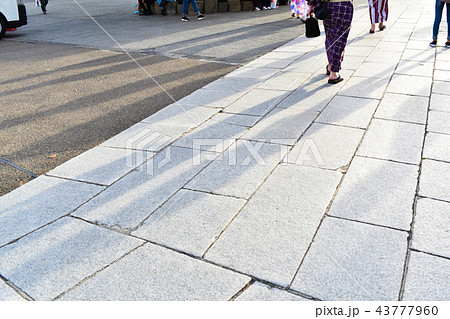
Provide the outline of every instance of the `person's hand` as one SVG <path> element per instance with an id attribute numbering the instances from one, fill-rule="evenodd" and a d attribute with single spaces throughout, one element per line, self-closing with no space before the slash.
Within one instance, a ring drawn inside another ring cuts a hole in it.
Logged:
<path id="1" fill-rule="evenodd" d="M 307 16 L 311 16 L 312 11 L 313 13 L 313 9 L 312 5 L 309 5 L 308 8 L 307 12 Z"/>

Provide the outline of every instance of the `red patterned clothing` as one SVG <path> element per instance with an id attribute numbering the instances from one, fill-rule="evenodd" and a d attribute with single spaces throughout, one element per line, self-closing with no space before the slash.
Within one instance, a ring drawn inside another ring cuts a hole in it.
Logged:
<path id="1" fill-rule="evenodd" d="M 385 22 L 388 18 L 388 0 L 368 0 L 370 17 L 371 21 L 372 24 L 376 24 Z"/>

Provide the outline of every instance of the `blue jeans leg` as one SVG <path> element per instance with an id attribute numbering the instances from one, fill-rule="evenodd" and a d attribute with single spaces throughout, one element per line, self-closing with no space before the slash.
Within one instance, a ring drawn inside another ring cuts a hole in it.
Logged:
<path id="1" fill-rule="evenodd" d="M 440 0 L 436 0 L 435 11 L 435 19 L 433 27 L 433 40 L 437 40 L 438 35 L 439 31 L 439 27 L 442 19 L 442 14 L 445 3 Z M 447 7 L 447 17 L 449 13 Z"/>
<path id="2" fill-rule="evenodd" d="M 187 14 L 189 1 L 190 1 L 196 14 L 200 13 L 197 5 L 196 0 L 183 0 L 183 2 L 182 15 L 185 16 Z"/>

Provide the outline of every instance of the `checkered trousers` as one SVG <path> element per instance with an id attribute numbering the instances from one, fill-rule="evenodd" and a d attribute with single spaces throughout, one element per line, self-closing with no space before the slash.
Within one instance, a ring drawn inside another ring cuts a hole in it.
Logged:
<path id="1" fill-rule="evenodd" d="M 330 2 L 328 6 L 329 8 L 329 15 L 323 22 L 325 29 L 326 38 L 325 45 L 328 59 L 331 71 L 336 72 L 340 70 L 344 52 L 350 30 L 353 17 L 353 5 L 351 1 L 345 1 L 341 2 Z"/>

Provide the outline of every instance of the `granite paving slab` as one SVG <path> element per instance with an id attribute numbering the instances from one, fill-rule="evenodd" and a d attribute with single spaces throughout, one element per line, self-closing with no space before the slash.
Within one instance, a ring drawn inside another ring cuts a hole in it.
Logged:
<path id="1" fill-rule="evenodd" d="M 407 95 L 390 93 L 386 93 L 383 98 L 375 114 L 376 119 L 377 118 L 408 122 L 420 124 L 426 124 L 428 109 L 429 97 L 424 97 Z"/>
<path id="2" fill-rule="evenodd" d="M 338 95 L 332 99 L 327 107 L 316 120 L 316 122 L 323 123 L 361 128 L 365 129 L 368 125 L 379 103 L 379 100 L 342 96 Z"/>
<path id="3" fill-rule="evenodd" d="M 159 151 L 180 137 L 185 133 L 189 131 L 191 127 L 183 125 L 162 124 L 156 123 L 149 124 L 142 122 L 134 125 L 124 131 L 104 142 L 100 146 L 111 148 L 121 148 L 130 150 L 134 150 L 152 152 L 146 155 L 142 152 L 137 154 L 142 155 L 145 161 L 154 155 L 154 153 Z M 198 126 L 196 123 L 193 127 Z M 138 163 L 139 165 L 143 163 Z"/>
<path id="4" fill-rule="evenodd" d="M 258 79 L 252 78 L 241 78 L 237 81 L 232 77 L 228 78 L 221 78 L 207 85 L 202 88 L 204 90 L 216 90 L 232 92 L 247 92 L 253 89 L 258 86 L 262 82 Z"/>
<path id="5" fill-rule="evenodd" d="M 424 301 L 446 301 L 450 300 L 450 291 L 448 288 L 448 279 L 450 276 L 450 260 L 425 254 L 424 253 L 412 251 L 409 263 L 407 277 L 406 275 L 405 289 L 403 297 L 405 301 L 411 300 Z"/>
<path id="6" fill-rule="evenodd" d="M 227 266 L 258 278 L 286 287 L 292 279 L 298 266 L 310 243 L 328 204 L 332 197 L 342 175 L 339 173 L 315 168 L 303 167 L 288 164 L 278 167 L 255 194 L 206 254 L 204 258 L 218 264 Z"/>
<path id="7" fill-rule="evenodd" d="M 448 83 L 443 81 L 433 81 L 432 93 L 446 95 L 450 95 L 450 90 L 448 90 Z"/>
<path id="8" fill-rule="evenodd" d="M 103 187 L 85 183 L 44 176 L 40 176 L 19 188 L 14 191 L 0 197 L 0 246 L 4 245 L 29 233 L 69 213 L 100 192 L 105 188 Z"/>
<path id="9" fill-rule="evenodd" d="M 356 46 L 351 44 L 345 47 L 345 56 L 362 56 L 366 57 L 367 56 L 371 53 L 374 48 L 371 46 Z"/>
<path id="10" fill-rule="evenodd" d="M 450 61 L 444 61 L 438 60 L 440 61 L 436 61 L 435 66 L 436 69 L 441 70 L 449 70 L 450 68 Z"/>
<path id="11" fill-rule="evenodd" d="M 357 155 L 372 157 L 376 158 L 396 161 L 413 164 L 419 164 L 421 159 L 422 146 L 425 133 L 425 125 L 377 119 L 374 118 L 358 150 Z"/>
<path id="12" fill-rule="evenodd" d="M 9 286 L 1 280 L 0 281 L 0 301 L 26 301 L 22 297 Z"/>
<path id="13" fill-rule="evenodd" d="M 239 121 L 243 119 L 239 116 L 235 117 L 230 117 L 227 122 L 220 122 L 211 120 L 204 123 L 182 138 L 173 143 L 174 146 L 182 147 L 197 150 L 203 150 L 221 153 L 247 131 L 247 127 L 238 125 L 230 124 L 231 121 Z"/>
<path id="14" fill-rule="evenodd" d="M 430 62 L 422 62 L 405 60 L 401 60 L 396 69 L 395 74 L 399 74 L 416 76 L 431 77 L 433 76 L 434 67 L 434 63 Z"/>
<path id="15" fill-rule="evenodd" d="M 444 200 L 450 202 L 450 163 L 448 163 L 431 160 L 426 159 L 422 161 L 422 170 L 420 178 L 419 187 L 419 195 L 432 198 Z"/>
<path id="16" fill-rule="evenodd" d="M 249 277 L 192 258 L 152 244 L 146 244 L 123 258 L 67 294 L 61 300 L 122 301 L 181 301 L 185 300 L 192 301 L 225 301 L 230 299 L 236 292 L 250 281 Z"/>
<path id="17" fill-rule="evenodd" d="M 382 78 L 378 79 L 374 79 L 365 77 L 355 77 L 350 78 L 339 93 L 339 95 L 366 98 L 377 99 L 381 99 L 386 88 L 389 82 L 389 78 L 387 77 Z"/>
<path id="18" fill-rule="evenodd" d="M 178 101 L 178 105 L 179 104 L 183 106 L 208 106 L 212 107 L 223 108 L 229 105 L 246 93 L 237 91 L 231 93 L 227 90 L 225 91 L 219 90 L 210 90 L 200 89 L 191 94 L 184 98 Z"/>
<path id="19" fill-rule="evenodd" d="M 287 156 L 284 161 L 290 163 L 299 165 L 325 168 L 334 170 L 344 166 L 348 165 L 360 142 L 364 131 L 359 129 L 314 123 L 305 133 Z"/>
<path id="20" fill-rule="evenodd" d="M 190 128 L 193 128 L 199 125 L 208 119 L 213 115 L 217 113 L 216 109 L 212 108 L 197 106 L 184 106 L 179 103 L 175 103 L 165 107 L 156 113 L 141 121 L 141 123 L 156 124 L 163 124 L 175 126 L 182 126 Z"/>
<path id="21" fill-rule="evenodd" d="M 200 257 L 214 241 L 230 222 L 240 209 L 246 202 L 245 200 L 209 194 L 182 189 L 156 211 L 135 231 L 132 234 L 138 237 Z"/>
<path id="22" fill-rule="evenodd" d="M 429 44 L 421 40 L 414 40 L 410 39 L 406 44 L 406 49 L 413 50 L 428 50 L 429 48 Z"/>
<path id="23" fill-rule="evenodd" d="M 243 126 L 249 128 L 253 127 L 255 124 L 261 120 L 261 116 L 245 115 L 221 112 L 214 115 L 211 119 L 211 120 L 219 123 L 225 123 L 234 125 Z"/>
<path id="24" fill-rule="evenodd" d="M 409 40 L 408 44 L 403 42 L 395 43 L 397 42 L 383 42 L 385 41 L 381 42 L 374 48 L 374 51 L 389 52 L 403 52 L 405 48 L 408 48 Z M 415 24 L 414 24 L 410 27 L 415 26 Z"/>
<path id="25" fill-rule="evenodd" d="M 276 73 L 279 72 L 279 69 L 269 68 L 257 68 L 247 67 L 245 66 L 229 73 L 224 77 L 227 78 L 232 78 L 236 79 L 245 78 L 250 78 L 254 79 L 263 80 L 268 78 L 272 76 Z"/>
<path id="26" fill-rule="evenodd" d="M 311 46 L 306 46 L 302 45 L 304 46 L 297 46 L 295 47 L 299 49 L 299 51 L 292 52 L 280 51 L 276 49 L 276 50 L 269 52 L 264 55 L 259 58 L 261 59 L 285 59 L 285 60 L 289 59 L 294 61 L 302 57 L 305 53 L 310 51 L 311 50 L 315 48 Z"/>
<path id="27" fill-rule="evenodd" d="M 81 181 L 103 185 L 110 185 L 118 180 L 127 174 L 135 168 L 154 156 L 154 153 L 143 150 L 134 150 L 113 148 L 98 146 L 70 160 L 47 173 L 48 176 L 60 177 L 74 180 Z"/>
<path id="28" fill-rule="evenodd" d="M 435 57 L 435 54 L 434 50 L 421 50 L 405 49 L 402 56 L 402 60 L 408 60 L 413 61 L 426 62 L 433 61 Z"/>
<path id="29" fill-rule="evenodd" d="M 283 69 L 285 68 L 292 63 L 293 63 L 294 60 L 290 59 L 271 59 L 266 58 L 262 59 L 257 59 L 245 65 L 245 67 L 254 68 L 260 68 L 279 69 Z"/>
<path id="30" fill-rule="evenodd" d="M 396 68 L 396 64 L 392 63 L 367 62 L 363 62 L 357 69 L 353 75 L 357 77 L 372 78 L 384 79 L 382 78 L 390 77 Z"/>
<path id="31" fill-rule="evenodd" d="M 201 173 L 188 183 L 186 187 L 190 189 L 243 198 L 249 198 L 264 180 L 281 160 L 288 150 L 287 146 L 275 144 L 255 142 L 244 140 L 239 140 L 226 151 L 226 152 L 216 159 L 205 169 Z"/>
<path id="32" fill-rule="evenodd" d="M 328 215 L 334 216 L 405 230 L 409 230 L 412 221 L 413 207 L 417 184 L 417 179 L 419 171 L 418 166 L 404 164 L 381 160 L 367 158 L 355 157 L 351 164 L 349 169 L 330 208 Z"/>
<path id="33" fill-rule="evenodd" d="M 389 54 L 384 53 L 386 52 L 378 51 L 374 51 L 369 55 L 367 56 L 366 61 L 371 62 L 378 62 L 382 61 L 385 63 L 394 64 L 398 63 L 401 57 L 402 57 L 402 53 L 400 52 L 389 52 Z"/>
<path id="34" fill-rule="evenodd" d="M 432 159 L 442 161 L 450 162 L 450 135 L 441 134 L 429 132 L 426 136 L 424 148 L 423 153 L 424 158 Z"/>
<path id="35" fill-rule="evenodd" d="M 313 296 L 322 300 L 393 300 L 398 299 L 402 278 L 407 246 L 407 232 L 402 232 L 381 227 L 327 217 L 323 222 L 293 282 L 291 289 Z"/>
<path id="36" fill-rule="evenodd" d="M 235 299 L 237 301 L 307 301 L 309 300 L 299 296 L 277 288 L 274 288 L 258 282 L 254 282 L 251 286 L 247 288 L 244 292 Z"/>
<path id="37" fill-rule="evenodd" d="M 311 124 L 317 116 L 317 112 L 294 109 L 275 108 L 269 113 L 258 123 L 252 128 L 247 131 L 241 138 L 248 140 L 275 143 L 273 144 L 293 145 Z"/>
<path id="38" fill-rule="evenodd" d="M 352 70 L 356 70 L 365 60 L 366 57 L 362 56 L 345 56 L 345 57 L 341 65 L 342 69 Z"/>
<path id="39" fill-rule="evenodd" d="M 291 108 L 303 110 L 316 111 L 321 112 L 333 97 L 338 91 L 340 87 L 334 86 L 323 85 L 321 86 L 313 85 L 309 84 L 300 86 L 299 88 L 295 90 L 276 106 L 283 108 Z"/>
<path id="40" fill-rule="evenodd" d="M 450 112 L 450 106 L 448 102 L 448 95 L 436 94 L 433 93 L 431 96 L 430 107 L 431 110 L 433 110 L 445 112 Z M 437 89 L 440 84 L 441 83 L 447 83 L 445 82 L 436 82 L 436 80 L 433 84 L 433 91 L 434 93 L 436 87 Z M 450 94 L 450 90 L 448 90 L 448 86 L 449 85 L 445 84 L 445 88 L 446 92 Z M 444 90 L 444 85 L 443 88 Z"/>
<path id="41" fill-rule="evenodd" d="M 258 88 L 251 91 L 224 109 L 227 113 L 233 113 L 251 115 L 262 116 L 266 114 L 281 102 L 285 98 L 287 94 L 283 91 L 275 90 L 263 90 Z"/>
<path id="42" fill-rule="evenodd" d="M 394 74 L 387 88 L 387 92 L 394 93 L 413 95 L 424 96 L 428 97 L 430 94 L 432 82 L 431 78 L 415 76 L 406 75 Z"/>
<path id="43" fill-rule="evenodd" d="M 444 112 L 433 110 L 429 111 L 427 131 L 439 133 L 446 134 L 450 135 L 450 112 Z"/>
<path id="44" fill-rule="evenodd" d="M 292 91 L 296 89 L 304 83 L 307 79 L 311 77 L 311 73 L 292 72 L 286 71 L 281 71 L 270 78 L 266 80 L 257 87 L 260 89 L 276 90 L 285 91 Z"/>
<path id="45" fill-rule="evenodd" d="M 191 149 L 171 147 L 157 155 L 151 161 L 134 171 L 76 210 L 73 215 L 89 221 L 110 227 L 123 232 L 130 232 L 134 228 L 181 188 L 208 164 L 212 154 L 205 152 L 196 155 Z"/>
<path id="46" fill-rule="evenodd" d="M 417 203 L 415 221 L 412 239 L 412 248 L 418 250 L 449 258 L 450 260 L 450 203 L 427 199 L 419 199 Z"/>
<path id="47" fill-rule="evenodd" d="M 438 81 L 444 81 L 449 82 L 450 80 L 450 71 L 446 70 L 435 70 L 434 75 L 434 79 Z"/>
<path id="48" fill-rule="evenodd" d="M 49 300 L 53 299 L 74 286 L 84 279 L 105 267 L 120 257 L 143 243 L 141 240 L 113 232 L 70 217 L 65 217 L 29 235 L 10 245 L 2 247 L 0 251 L 0 273 L 35 300 Z"/>

